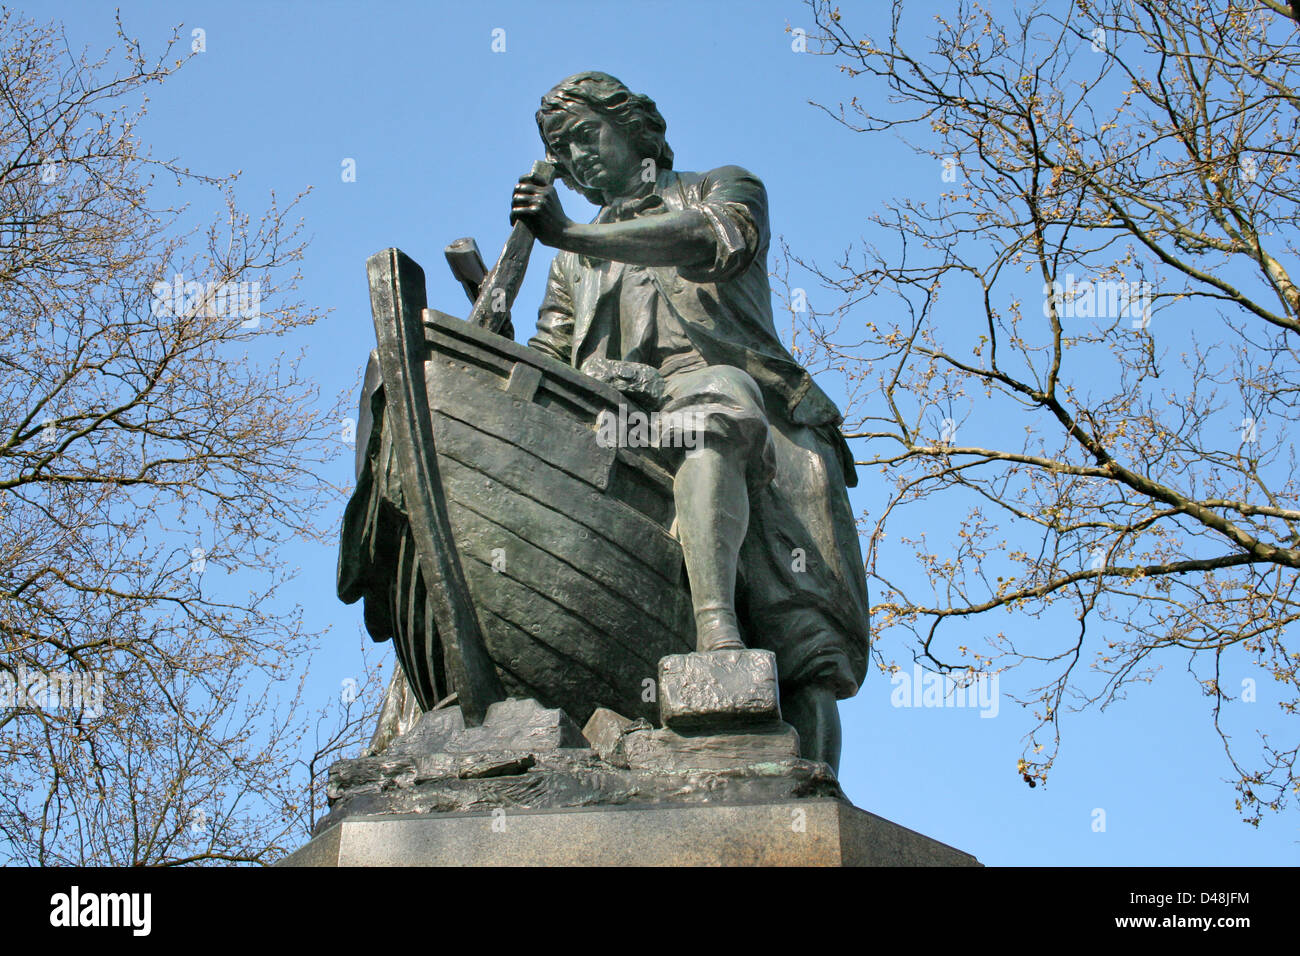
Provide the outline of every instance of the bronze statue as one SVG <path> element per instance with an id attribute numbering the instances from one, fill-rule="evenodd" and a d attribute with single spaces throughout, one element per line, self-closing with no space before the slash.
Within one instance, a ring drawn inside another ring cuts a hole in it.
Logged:
<path id="1" fill-rule="evenodd" d="M 564 708 L 581 722 L 599 705 L 632 717 L 655 715 L 640 688 L 663 654 L 756 647 L 775 652 L 784 718 L 798 730 L 803 757 L 837 766 L 841 747 L 837 700 L 854 695 L 866 673 L 869 604 L 857 533 L 845 490 L 857 479 L 837 408 L 783 347 L 775 331 L 766 267 L 770 232 L 765 186 L 740 166 L 678 173 L 656 105 L 605 73 L 573 75 L 544 95 L 536 120 L 548 154 L 514 189 L 511 217 L 516 229 L 497 267 L 488 273 L 460 240 L 447 254 L 475 305 L 469 324 L 423 307 L 423 273 L 394 249 L 371 260 L 372 297 L 380 343 L 366 375 L 358 437 L 358 485 L 345 517 L 338 592 L 345 602 L 366 598 L 366 626 L 378 641 L 395 637 L 400 663 L 421 710 L 429 710 L 454 691 L 470 722 L 505 692 Z M 533 238 L 556 249 L 534 338 L 523 348 L 486 329 L 509 333 L 509 311 Z M 602 207 L 589 225 L 567 219 L 550 173 Z M 613 415 L 628 421 L 630 411 L 661 426 L 612 444 L 603 434 Z"/>

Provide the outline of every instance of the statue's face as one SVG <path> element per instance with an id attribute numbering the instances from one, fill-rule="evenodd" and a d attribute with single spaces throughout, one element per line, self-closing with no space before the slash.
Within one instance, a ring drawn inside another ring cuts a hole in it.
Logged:
<path id="1" fill-rule="evenodd" d="M 635 192 L 639 184 L 642 157 L 627 134 L 606 119 L 585 106 L 577 105 L 563 112 L 546 116 L 542 123 L 549 149 L 568 169 L 573 178 L 586 188 L 600 192 L 609 200 Z"/>

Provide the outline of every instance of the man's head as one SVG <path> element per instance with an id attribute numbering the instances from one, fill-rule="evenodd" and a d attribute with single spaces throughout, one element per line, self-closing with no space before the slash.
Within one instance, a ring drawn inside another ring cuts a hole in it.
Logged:
<path id="1" fill-rule="evenodd" d="M 655 171 L 672 168 L 673 155 L 665 140 L 666 124 L 650 97 L 631 92 L 622 82 L 603 72 L 589 71 L 573 75 L 554 87 L 543 97 L 536 118 L 550 160 L 556 162 L 560 179 L 598 205 L 626 191 L 633 178 L 641 175 L 644 159 L 651 159 Z"/>

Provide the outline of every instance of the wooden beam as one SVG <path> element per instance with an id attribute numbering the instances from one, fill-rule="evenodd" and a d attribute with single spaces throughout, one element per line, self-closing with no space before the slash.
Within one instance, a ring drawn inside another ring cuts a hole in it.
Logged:
<path id="1" fill-rule="evenodd" d="M 392 428 L 404 498 L 421 570 L 440 640 L 428 643 L 432 654 L 439 645 L 467 725 L 481 725 L 490 704 L 506 696 L 485 644 L 454 541 L 437 464 L 425 372 L 426 349 L 422 319 L 426 303 L 425 274 L 418 264 L 394 247 L 369 257 L 367 268 L 386 404 L 385 425 Z"/>
<path id="2" fill-rule="evenodd" d="M 524 278 L 535 237 L 524 223 L 516 222 L 495 266 L 482 282 L 473 310 L 467 321 L 496 333 L 503 328 L 511 307 Z M 532 175 L 535 181 L 549 186 L 555 176 L 555 166 L 551 163 L 540 161 L 533 164 Z"/>

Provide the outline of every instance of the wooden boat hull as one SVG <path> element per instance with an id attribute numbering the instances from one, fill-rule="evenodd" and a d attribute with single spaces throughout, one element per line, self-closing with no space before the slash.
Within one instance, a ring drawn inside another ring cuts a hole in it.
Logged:
<path id="1" fill-rule="evenodd" d="M 506 692 L 562 708 L 581 723 L 600 705 L 631 717 L 657 718 L 654 684 L 660 657 L 693 649 L 693 626 L 680 546 L 670 531 L 674 515 L 671 472 L 657 449 L 603 447 L 597 440 L 596 419 L 604 410 L 618 415 L 620 393 L 542 354 L 441 312 L 425 309 L 422 317 L 428 353 L 424 368 L 442 492 L 456 547 L 487 648 Z"/>

